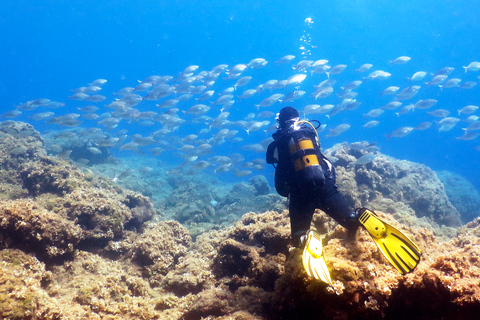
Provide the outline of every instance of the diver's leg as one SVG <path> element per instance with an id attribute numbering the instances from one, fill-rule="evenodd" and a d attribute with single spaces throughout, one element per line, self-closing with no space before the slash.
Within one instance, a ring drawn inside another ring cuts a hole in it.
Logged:
<path id="1" fill-rule="evenodd" d="M 346 204 L 343 196 L 337 189 L 337 187 L 331 179 L 327 179 L 323 188 L 318 194 L 319 198 L 319 208 L 325 212 L 338 222 L 342 226 L 349 230 L 355 231 L 360 225 L 355 215 L 354 211 Z"/>
<path id="2" fill-rule="evenodd" d="M 311 222 L 314 212 L 315 208 L 314 203 L 308 195 L 302 192 L 294 192 L 290 194 L 290 200 L 289 209 L 291 228 L 292 244 L 297 247 L 300 245 L 300 237 L 305 234 L 310 228 Z"/>

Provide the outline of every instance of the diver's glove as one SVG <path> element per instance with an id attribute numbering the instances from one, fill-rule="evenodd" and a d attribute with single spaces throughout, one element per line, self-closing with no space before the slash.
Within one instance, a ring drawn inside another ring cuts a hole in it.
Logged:
<path id="1" fill-rule="evenodd" d="M 420 261 L 421 251 L 411 239 L 394 227 L 379 218 L 375 212 L 366 208 L 360 208 L 356 210 L 356 216 L 361 225 L 366 229 L 376 243 L 379 249 L 385 257 L 402 275 L 413 271 Z"/>

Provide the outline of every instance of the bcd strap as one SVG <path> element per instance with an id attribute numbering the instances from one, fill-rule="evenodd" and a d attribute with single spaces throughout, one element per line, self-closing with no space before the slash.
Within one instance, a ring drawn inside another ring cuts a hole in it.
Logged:
<path id="1" fill-rule="evenodd" d="M 266 162 L 269 164 L 279 163 L 278 158 L 275 158 L 274 155 L 275 150 L 277 147 L 278 141 L 273 141 L 268 145 L 266 153 Z"/>

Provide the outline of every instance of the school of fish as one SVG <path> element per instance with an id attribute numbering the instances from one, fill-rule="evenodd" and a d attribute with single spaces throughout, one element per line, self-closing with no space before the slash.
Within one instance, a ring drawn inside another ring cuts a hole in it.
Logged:
<path id="1" fill-rule="evenodd" d="M 114 94 L 106 94 L 107 79 L 98 79 L 86 85 L 73 89 L 71 94 L 62 102 L 41 98 L 20 103 L 14 109 L 3 114 L 2 119 L 8 119 L 28 116 L 30 122 L 45 121 L 52 130 L 57 130 L 56 139 L 79 140 L 84 142 L 88 151 L 95 155 L 102 154 L 108 149 L 118 156 L 130 152 L 168 159 L 172 156 L 182 160 L 181 166 L 198 170 L 211 170 L 218 174 L 232 172 L 239 177 L 249 176 L 265 168 L 264 153 L 277 126 L 275 115 L 284 106 L 291 105 L 297 108 L 305 118 L 318 119 L 322 124 L 318 129 L 321 138 L 337 137 L 348 130 L 374 130 L 388 113 L 398 118 L 399 125 L 388 132 L 378 132 L 378 140 L 404 137 L 415 132 L 436 127 L 439 135 L 461 125 L 463 134 L 456 135 L 457 140 L 474 140 L 480 134 L 480 118 L 474 114 L 479 110 L 475 104 L 453 106 L 442 102 L 440 93 L 455 89 L 460 94 L 466 90 L 476 90 L 480 62 L 473 61 L 462 68 L 446 67 L 437 70 L 413 71 L 408 79 L 395 79 L 395 71 L 409 65 L 411 57 L 401 56 L 378 68 L 371 64 L 330 64 L 327 59 L 309 60 L 286 55 L 270 62 L 263 58 L 253 59 L 247 63 L 218 65 L 207 71 L 196 65 L 189 66 L 177 75 L 151 75 L 126 87 L 116 89 Z M 383 89 L 375 93 L 381 104 L 373 105 L 370 98 L 357 89 L 380 84 Z M 53 145 L 48 152 L 68 158 L 72 150 L 64 150 L 60 145 Z M 337 120 L 338 114 L 356 112 L 360 115 L 347 123 Z M 358 159 L 356 164 L 361 165 L 374 161 L 377 148 L 373 148 L 372 154 Z M 401 116 L 414 112 L 417 123 L 401 124 Z M 341 75 L 348 69 L 355 70 L 355 80 L 347 79 Z M 89 159 L 75 159 L 80 163 L 87 164 Z M 361 144 L 361 150 L 375 145 Z M 143 168 L 147 174 L 152 168 Z M 281 74 L 288 76 L 274 77 Z"/>

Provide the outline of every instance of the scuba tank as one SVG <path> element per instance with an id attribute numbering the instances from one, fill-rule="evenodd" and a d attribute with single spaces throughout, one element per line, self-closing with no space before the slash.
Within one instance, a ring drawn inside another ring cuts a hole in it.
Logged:
<path id="1" fill-rule="evenodd" d="M 325 181 L 325 175 L 321 164 L 323 160 L 323 158 L 320 152 L 320 143 L 314 126 L 309 121 L 299 121 L 292 125 L 289 131 L 290 138 L 288 142 L 288 148 L 294 167 L 297 183 L 302 187 L 314 187 L 323 186 Z M 304 130 L 299 126 L 302 124 L 307 124 L 311 126 L 314 131 Z"/>

